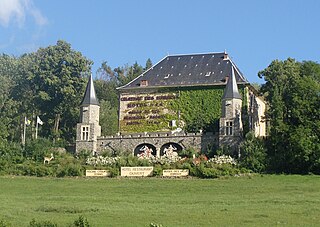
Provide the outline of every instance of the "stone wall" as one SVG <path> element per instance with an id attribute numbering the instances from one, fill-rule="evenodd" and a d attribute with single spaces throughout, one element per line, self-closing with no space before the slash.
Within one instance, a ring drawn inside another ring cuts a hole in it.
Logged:
<path id="1" fill-rule="evenodd" d="M 168 133 L 143 133 L 141 134 L 136 134 L 115 136 L 99 137 L 97 143 L 97 148 L 98 152 L 103 152 L 104 150 L 113 151 L 122 150 L 129 151 L 133 153 L 138 146 L 142 144 L 149 144 L 156 148 L 156 156 L 160 156 L 161 151 L 165 145 L 170 144 L 175 144 L 179 145 L 183 149 L 190 148 L 194 148 L 197 150 L 205 151 L 208 147 L 212 147 L 214 145 L 218 145 L 218 134 L 208 133 L 205 134 L 201 133 L 178 133 L 174 134 Z"/>

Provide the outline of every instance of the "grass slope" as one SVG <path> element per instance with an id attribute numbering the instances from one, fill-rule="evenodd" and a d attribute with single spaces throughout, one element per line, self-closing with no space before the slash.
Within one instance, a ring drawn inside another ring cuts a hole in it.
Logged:
<path id="1" fill-rule="evenodd" d="M 207 180 L 195 179 L 163 179 L 157 178 L 135 179 L 126 179 L 122 178 L 112 179 L 61 178 L 0 177 L 0 218 L 10 223 L 14 226 L 27 226 L 31 219 L 42 220 L 50 220 L 61 226 L 65 226 L 71 223 L 81 215 L 84 215 L 93 226 L 147 226 L 152 222 L 168 226 L 237 226 L 304 225 L 318 225 L 320 221 L 320 176 L 301 176 L 265 175 L 261 176 Z"/>

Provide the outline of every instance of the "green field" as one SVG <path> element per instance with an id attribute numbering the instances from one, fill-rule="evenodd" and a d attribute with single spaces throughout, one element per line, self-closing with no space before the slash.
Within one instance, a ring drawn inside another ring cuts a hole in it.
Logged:
<path id="1" fill-rule="evenodd" d="M 111 179 L 63 178 L 0 177 L 0 219 L 10 223 L 14 226 L 27 226 L 34 217 L 37 221 L 48 220 L 63 226 L 70 224 L 81 215 L 84 215 L 92 226 L 149 226 L 151 222 L 168 226 L 272 226 L 276 225 L 299 226 L 320 226 L 320 176 L 304 176 L 264 175 L 262 176 L 230 178 L 206 180 L 200 179 L 164 179 L 160 178 L 130 179 L 119 178 Z"/>

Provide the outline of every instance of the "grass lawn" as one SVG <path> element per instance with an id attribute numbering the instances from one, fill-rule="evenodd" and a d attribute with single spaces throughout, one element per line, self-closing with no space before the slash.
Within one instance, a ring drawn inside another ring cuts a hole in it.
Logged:
<path id="1" fill-rule="evenodd" d="M 264 175 L 262 176 L 246 177 L 205 180 L 201 179 L 167 179 L 155 178 L 133 179 L 118 178 L 114 179 L 60 178 L 0 177 L 0 219 L 4 220 L 15 226 L 27 226 L 34 217 L 37 221 L 49 220 L 61 226 L 66 226 L 71 223 L 81 215 L 84 215 L 92 226 L 148 226 L 151 222 L 168 226 L 272 226 L 276 225 L 299 226 L 320 226 L 320 176 L 304 176 Z"/>

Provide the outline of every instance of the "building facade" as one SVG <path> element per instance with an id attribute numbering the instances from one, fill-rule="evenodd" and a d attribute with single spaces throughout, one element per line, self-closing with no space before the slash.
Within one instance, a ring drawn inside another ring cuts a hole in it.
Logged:
<path id="1" fill-rule="evenodd" d="M 120 94 L 119 125 L 119 134 L 107 137 L 100 137 L 101 129 L 98 123 L 99 119 L 99 105 L 94 90 L 92 78 L 88 82 L 87 89 L 81 105 L 81 119 L 77 127 L 77 139 L 76 152 L 85 149 L 100 152 L 106 149 L 110 150 L 123 149 L 130 151 L 136 155 L 140 154 L 146 146 L 152 150 L 152 155 L 157 156 L 164 155 L 166 149 L 174 147 L 177 153 L 189 147 L 204 151 L 215 146 L 226 146 L 236 149 L 243 137 L 244 129 L 251 130 L 258 136 L 266 136 L 266 124 L 264 120 L 265 103 L 246 79 L 238 68 L 229 57 L 226 52 L 214 53 L 167 56 L 138 77 L 126 85 L 118 88 Z"/>

